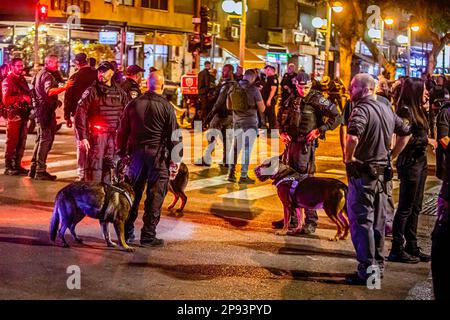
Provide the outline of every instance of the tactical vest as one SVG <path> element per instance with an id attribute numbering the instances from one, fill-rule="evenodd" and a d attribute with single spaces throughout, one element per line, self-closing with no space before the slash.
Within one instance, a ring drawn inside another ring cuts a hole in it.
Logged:
<path id="1" fill-rule="evenodd" d="M 283 117 L 283 122 L 282 126 L 285 132 L 295 138 L 299 136 L 305 136 L 312 130 L 318 128 L 319 124 L 319 120 L 323 120 L 319 117 L 318 117 L 316 108 L 310 102 L 312 94 L 308 94 L 305 98 L 298 97 L 291 101 L 286 109 L 286 113 Z"/>
<path id="2" fill-rule="evenodd" d="M 122 113 L 125 106 L 123 103 L 125 93 L 114 84 L 109 88 L 96 84 L 97 96 L 97 102 L 95 108 L 91 109 L 89 120 L 91 126 L 96 126 L 97 131 L 113 132 L 117 130 Z"/>

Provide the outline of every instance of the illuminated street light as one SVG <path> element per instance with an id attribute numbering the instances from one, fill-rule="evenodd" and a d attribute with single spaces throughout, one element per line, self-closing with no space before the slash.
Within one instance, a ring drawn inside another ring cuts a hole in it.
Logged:
<path id="1" fill-rule="evenodd" d="M 388 17 L 384 19 L 384 23 L 388 25 L 392 25 L 394 23 L 394 19 L 390 17 Z"/>
<path id="2" fill-rule="evenodd" d="M 412 25 L 411 28 L 411 30 L 415 32 L 419 31 L 420 27 L 419 25 Z"/>
<path id="3" fill-rule="evenodd" d="M 323 27 L 324 25 L 324 19 L 323 19 L 319 17 L 316 17 L 312 19 L 312 26 L 315 28 L 319 29 Z"/>
<path id="4" fill-rule="evenodd" d="M 343 7 L 342 3 L 338 1 L 334 1 L 336 2 L 333 2 L 332 7 L 333 11 L 337 13 L 338 13 L 342 12 L 344 8 Z"/>

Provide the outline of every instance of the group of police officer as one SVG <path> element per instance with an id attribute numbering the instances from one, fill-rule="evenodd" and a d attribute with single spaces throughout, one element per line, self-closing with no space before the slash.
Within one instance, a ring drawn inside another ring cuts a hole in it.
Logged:
<path id="1" fill-rule="evenodd" d="M 172 143 L 170 137 L 171 132 L 178 128 L 174 108 L 161 96 L 165 78 L 156 71 L 151 72 L 148 81 L 149 91 L 142 95 L 140 88 L 143 69 L 136 65 L 129 66 L 126 71 L 126 79 L 119 75 L 116 67 L 111 62 L 103 61 L 95 70 L 90 66 L 86 54 L 80 53 L 75 56 L 74 62 L 77 70 L 64 85 L 60 76 L 58 57 L 52 54 L 45 58 L 45 65 L 32 80 L 33 89 L 30 89 L 23 75 L 24 68 L 22 59 L 14 58 L 11 62 L 11 71 L 2 82 L 2 105 L 6 111 L 7 125 L 5 157 L 5 175 L 27 175 L 36 180 L 55 180 L 56 176 L 49 174 L 46 169 L 46 161 L 54 140 L 56 131 L 56 109 L 62 105 L 57 96 L 65 91 L 64 116 L 68 127 L 74 126 L 77 141 L 78 181 L 111 183 L 110 170 L 103 167 L 108 159 L 115 161 L 119 157 L 126 158 L 130 163 L 128 172 L 136 197 L 132 207 L 131 219 L 126 224 L 126 240 L 131 243 L 134 239 L 134 223 L 145 186 L 147 184 L 147 200 L 145 201 L 144 224 L 141 235 L 141 246 L 159 246 L 163 244 L 162 240 L 156 238 L 156 226 L 159 222 L 160 212 L 168 188 L 168 170 L 170 163 L 170 154 L 176 142 Z M 21 162 L 24 153 L 27 135 L 27 126 L 31 112 L 34 112 L 37 125 L 37 136 L 30 170 L 23 168 Z M 180 161 L 172 163 L 172 171 L 177 172 Z"/>

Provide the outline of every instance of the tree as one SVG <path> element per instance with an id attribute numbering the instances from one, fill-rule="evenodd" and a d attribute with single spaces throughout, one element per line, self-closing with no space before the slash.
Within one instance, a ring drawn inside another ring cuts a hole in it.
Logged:
<path id="1" fill-rule="evenodd" d="M 72 49 L 75 54 L 80 53 L 85 53 L 89 57 L 95 58 L 98 62 L 108 60 L 114 60 L 115 56 L 113 51 L 109 45 L 102 44 L 98 43 L 92 43 L 84 44 L 80 41 L 76 41 L 72 46 Z"/>
<path id="2" fill-rule="evenodd" d="M 414 19 L 419 23 L 421 28 L 419 32 L 424 39 L 430 39 L 432 43 L 432 49 L 428 55 L 427 60 L 427 72 L 432 74 L 437 64 L 437 56 L 446 44 L 450 42 L 450 7 L 439 0 L 417 0 L 413 1 L 409 0 L 398 0 L 394 1 L 390 1 L 392 6 L 395 6 L 402 9 L 406 12 L 413 15 Z"/>

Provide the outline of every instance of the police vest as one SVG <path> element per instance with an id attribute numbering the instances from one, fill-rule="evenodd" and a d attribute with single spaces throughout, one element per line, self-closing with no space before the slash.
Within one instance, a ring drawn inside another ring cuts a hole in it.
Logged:
<path id="1" fill-rule="evenodd" d="M 322 120 L 321 116 L 317 114 L 318 110 L 314 105 L 313 98 L 315 94 L 311 93 L 304 98 L 298 97 L 290 101 L 289 105 L 287 108 L 286 113 L 283 117 L 282 126 L 285 132 L 294 137 L 302 136 L 306 136 L 311 130 L 318 128 L 321 124 Z"/>
<path id="2" fill-rule="evenodd" d="M 97 95 L 97 103 L 90 113 L 90 125 L 100 131 L 114 132 L 117 128 L 124 108 L 124 95 L 125 93 L 114 84 L 109 89 L 108 87 L 96 85 Z"/>

